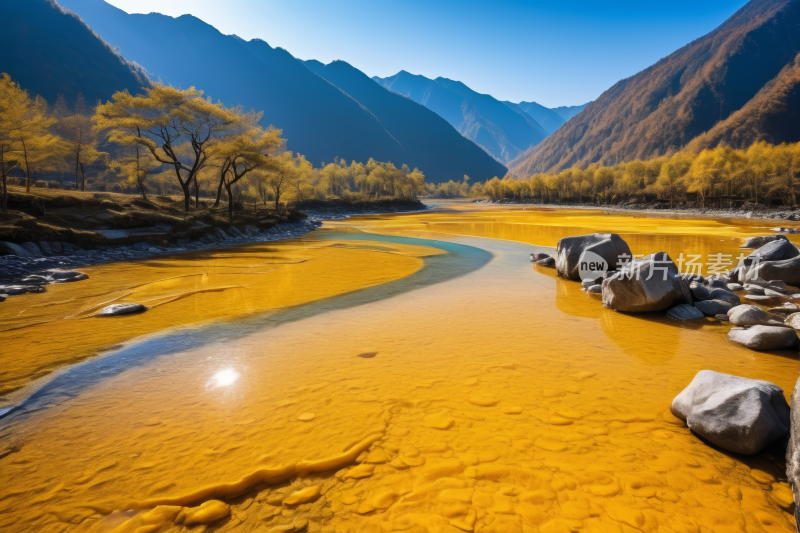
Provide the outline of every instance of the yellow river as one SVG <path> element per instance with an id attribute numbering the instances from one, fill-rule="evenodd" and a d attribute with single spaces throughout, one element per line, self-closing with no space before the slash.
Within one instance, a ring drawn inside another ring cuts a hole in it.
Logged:
<path id="1" fill-rule="evenodd" d="M 603 308 L 600 301 L 548 269 L 531 266 L 527 254 L 554 246 L 560 237 L 600 231 L 619 232 L 635 252 L 737 256 L 744 237 L 771 234 L 769 221 L 653 218 L 596 211 L 549 211 L 469 206 L 416 214 L 361 217 L 330 223 L 302 239 L 87 268 L 88 281 L 49 286 L 46 293 L 12 297 L 0 306 L 0 531 L 153 533 L 170 531 L 449 532 L 727 532 L 794 531 L 793 504 L 780 453 L 774 447 L 749 457 L 730 454 L 701 440 L 668 412 L 671 401 L 702 368 L 772 382 L 783 388 L 788 400 L 798 376 L 797 352 L 754 352 L 726 341 L 728 326 L 709 318 L 687 326 L 656 315 L 623 315 Z M 106 319 L 96 315 L 106 304 L 137 301 L 151 308 L 143 314 Z"/>

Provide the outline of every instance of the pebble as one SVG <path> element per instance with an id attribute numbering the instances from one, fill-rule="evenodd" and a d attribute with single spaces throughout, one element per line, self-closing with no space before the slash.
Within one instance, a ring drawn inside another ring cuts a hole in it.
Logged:
<path id="1" fill-rule="evenodd" d="M 313 420 L 315 417 L 315 413 L 307 412 L 302 414 L 297 418 L 301 421 L 307 422 Z"/>
<path id="2" fill-rule="evenodd" d="M 97 316 L 104 317 L 126 315 L 145 312 L 149 309 L 142 304 L 134 303 L 125 303 L 121 304 L 113 304 L 102 309 Z"/>
<path id="3" fill-rule="evenodd" d="M 317 498 L 320 494 L 320 486 L 315 485 L 294 492 L 287 497 L 283 502 L 286 505 L 297 505 L 309 502 Z"/>
<path id="4" fill-rule="evenodd" d="M 474 395 L 469 397 L 468 402 L 474 405 L 485 407 L 490 407 L 495 405 L 500 401 L 491 397 L 478 395 Z"/>

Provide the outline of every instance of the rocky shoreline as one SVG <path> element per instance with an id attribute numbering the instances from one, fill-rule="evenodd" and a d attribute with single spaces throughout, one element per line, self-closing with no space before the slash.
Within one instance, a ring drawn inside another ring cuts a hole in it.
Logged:
<path id="1" fill-rule="evenodd" d="M 742 248 L 755 249 L 736 268 L 726 273 L 707 276 L 681 273 L 671 258 L 663 251 L 620 264 L 618 259 L 633 257 L 627 244 L 618 234 L 598 233 L 564 238 L 558 242 L 554 258 L 546 253 L 532 253 L 530 260 L 540 267 L 556 268 L 559 277 L 581 283 L 586 294 L 601 298 L 603 307 L 627 314 L 664 312 L 668 318 L 682 324 L 711 318 L 733 326 L 727 334 L 728 341 L 756 351 L 790 350 L 796 352 L 800 346 L 800 250 L 781 234 L 749 238 Z M 781 388 L 771 383 L 702 369 L 673 402 L 671 412 L 703 439 L 729 452 L 750 456 L 772 446 L 777 446 L 786 452 L 787 476 L 797 502 L 800 497 L 800 409 L 791 409 Z"/>

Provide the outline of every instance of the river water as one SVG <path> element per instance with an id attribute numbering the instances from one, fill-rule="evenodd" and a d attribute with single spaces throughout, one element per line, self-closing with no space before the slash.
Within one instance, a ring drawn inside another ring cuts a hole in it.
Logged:
<path id="1" fill-rule="evenodd" d="M 4 356 L 5 415 L 0 421 L 0 531 L 306 531 L 512 532 L 623 531 L 793 531 L 792 503 L 779 450 L 768 449 L 752 457 L 732 455 L 703 442 L 668 412 L 671 401 L 701 369 L 772 381 L 790 395 L 798 374 L 797 352 L 753 352 L 726 341 L 727 326 L 711 319 L 683 326 L 658 315 L 623 315 L 603 308 L 599 300 L 580 291 L 580 286 L 530 264 L 527 254 L 553 245 L 562 236 L 599 231 L 620 231 L 635 253 L 737 254 L 744 237 L 769 233 L 768 222 L 643 219 L 597 212 L 546 212 L 515 210 L 454 211 L 356 218 L 328 224 L 303 239 L 88 269 L 89 281 L 50 287 L 49 293 L 9 298 L 0 311 Z M 232 507 L 224 518 L 206 525 L 176 526 L 176 506 L 191 507 L 219 499 Z M 99 305 L 109 301 L 145 301 L 153 309 L 139 316 L 104 319 L 93 316 Z"/>

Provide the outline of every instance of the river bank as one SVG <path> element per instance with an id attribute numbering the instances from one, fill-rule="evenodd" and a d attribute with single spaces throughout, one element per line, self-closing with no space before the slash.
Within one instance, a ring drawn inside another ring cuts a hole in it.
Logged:
<path id="1" fill-rule="evenodd" d="M 738 208 L 722 208 L 674 207 L 670 209 L 668 204 L 651 202 L 632 202 L 624 204 L 563 204 L 529 203 L 504 200 L 496 202 L 486 199 L 470 199 L 466 198 L 446 199 L 424 198 L 426 204 L 441 207 L 463 206 L 467 205 L 499 207 L 507 206 L 511 209 L 575 210 L 594 210 L 657 217 L 694 218 L 713 218 L 736 219 L 800 221 L 800 209 L 777 208 L 751 204 Z"/>
<path id="2" fill-rule="evenodd" d="M 338 199 L 305 202 L 280 214 L 263 206 L 237 206 L 233 222 L 227 220 L 227 207 L 216 209 L 204 200 L 188 214 L 179 209 L 181 198 L 165 196 L 151 196 L 147 201 L 138 196 L 113 193 L 97 193 L 51 189 L 34 189 L 27 195 L 21 187 L 10 187 L 9 211 L 0 215 L 0 284 L 24 283 L 25 277 L 45 270 L 77 268 L 117 261 L 141 260 L 159 255 L 194 251 L 295 238 L 307 234 L 320 226 L 324 220 L 341 220 L 351 216 L 412 211 L 426 209 L 419 201 L 389 199 L 353 202 Z"/>

